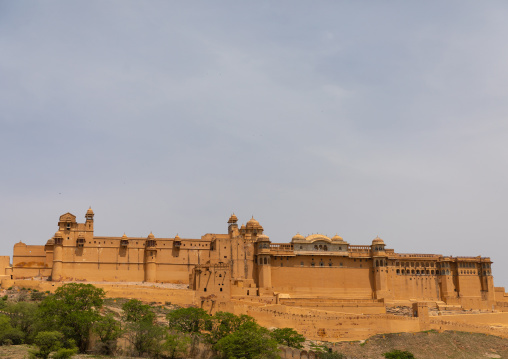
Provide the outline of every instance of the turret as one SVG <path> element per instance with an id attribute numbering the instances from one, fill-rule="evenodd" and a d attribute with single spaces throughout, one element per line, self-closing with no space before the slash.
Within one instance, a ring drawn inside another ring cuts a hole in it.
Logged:
<path id="1" fill-rule="evenodd" d="M 157 253 L 156 242 L 154 235 L 150 233 L 147 238 L 145 245 L 145 273 L 144 282 L 156 282 L 156 257 Z"/>
<path id="2" fill-rule="evenodd" d="M 63 236 L 61 231 L 57 231 L 53 238 L 54 243 L 53 260 L 52 272 L 51 277 L 52 281 L 58 281 L 62 279 L 62 272 L 63 250 Z"/>
<path id="3" fill-rule="evenodd" d="M 92 211 L 91 206 L 87 211 L 85 217 L 86 220 L 85 225 L 85 230 L 88 232 L 93 232 L 94 214 L 93 209 Z"/>
<path id="4" fill-rule="evenodd" d="M 378 299 L 384 298 L 387 299 L 391 298 L 391 294 L 389 293 L 387 279 L 387 258 L 385 248 L 385 244 L 383 240 L 377 236 L 372 242 L 371 250 L 372 254 L 374 276 L 375 280 L 375 298 Z"/>
<path id="5" fill-rule="evenodd" d="M 263 228 L 257 220 L 256 220 L 252 217 L 247 223 L 245 229 L 245 235 L 246 239 L 251 239 L 255 240 L 258 236 L 263 234 Z"/>
<path id="6" fill-rule="evenodd" d="M 237 216 L 233 213 L 230 217 L 228 221 L 228 232 L 231 238 L 238 236 L 240 232 L 239 231 L 237 221 L 238 223 L 238 219 Z"/>
<path id="7" fill-rule="evenodd" d="M 259 235 L 256 242 L 256 246 L 258 275 L 258 287 L 267 289 L 271 288 L 271 274 L 270 251 L 270 240 L 268 236 L 264 235 Z"/>

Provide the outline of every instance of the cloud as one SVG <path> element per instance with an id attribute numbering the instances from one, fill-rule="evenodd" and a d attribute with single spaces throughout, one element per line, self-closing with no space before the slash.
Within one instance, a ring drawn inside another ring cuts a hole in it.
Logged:
<path id="1" fill-rule="evenodd" d="M 231 2 L 178 4 L 154 1 L 146 3 L 126 2 L 39 2 L 28 8 L 21 3 L 0 3 L 0 149 L 2 156 L 0 226 L 3 230 L 2 253 L 11 254 L 13 242 L 42 243 L 56 230 L 57 216 L 70 210 L 80 218 L 91 204 L 96 213 L 96 232 L 101 235 L 144 235 L 153 230 L 156 235 L 170 236 L 176 233 L 192 236 L 225 231 L 228 215 L 234 211 L 244 223 L 254 214 L 275 242 L 287 242 L 296 232 L 338 234 L 354 244 L 367 243 L 378 234 L 396 251 L 491 256 L 496 263 L 496 286 L 508 282 L 502 256 L 506 197 L 506 157 L 508 57 L 504 37 L 508 7 L 502 2 L 486 3 L 379 3 Z"/>

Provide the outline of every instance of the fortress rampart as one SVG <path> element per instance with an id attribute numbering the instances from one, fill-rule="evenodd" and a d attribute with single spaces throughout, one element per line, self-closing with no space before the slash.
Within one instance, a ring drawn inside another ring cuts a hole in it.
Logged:
<path id="1" fill-rule="evenodd" d="M 63 214 L 58 220 L 58 230 L 44 245 L 27 245 L 21 242 L 14 245 L 12 266 L 8 257 L 0 257 L 0 268 L 5 268 L 1 278 L 4 285 L 37 277 L 48 280 L 38 282 L 38 286 L 53 288 L 66 281 L 99 282 L 109 291 L 109 296 L 123 296 L 145 299 L 137 288 L 142 285 L 148 301 L 158 298 L 177 303 L 198 305 L 210 311 L 224 310 L 252 315 L 264 326 L 291 326 L 310 338 L 335 340 L 363 338 L 372 334 L 395 331 L 414 331 L 434 327 L 453 326 L 462 324 L 446 324 L 438 319 L 426 320 L 386 314 L 386 307 L 402 305 L 410 306 L 414 303 L 429 303 L 436 308 L 453 308 L 490 311 L 508 311 L 508 300 L 503 288 L 494 288 L 491 259 L 485 256 L 455 257 L 433 254 L 400 253 L 388 248 L 383 240 L 377 236 L 369 245 L 352 245 L 337 235 L 331 238 L 318 234 L 303 236 L 297 233 L 289 243 L 273 243 L 264 233 L 264 228 L 253 218 L 239 227 L 235 214 L 228 219 L 227 233 L 217 234 L 208 233 L 199 238 L 157 237 L 151 233 L 146 237 L 107 237 L 94 235 L 94 212 L 90 209 L 85 213 L 85 223 L 78 223 L 75 216 L 70 213 Z M 180 285 L 188 289 L 169 288 L 168 285 Z"/>

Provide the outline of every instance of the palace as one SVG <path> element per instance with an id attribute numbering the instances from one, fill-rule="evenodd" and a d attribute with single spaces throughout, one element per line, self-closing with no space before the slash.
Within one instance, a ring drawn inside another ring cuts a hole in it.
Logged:
<path id="1" fill-rule="evenodd" d="M 490 259 L 485 257 L 453 257 L 431 254 L 403 254 L 387 248 L 383 239 L 375 238 L 369 245 L 352 245 L 337 235 L 331 238 L 317 233 L 306 237 L 296 234 L 289 243 L 272 243 L 260 223 L 253 218 L 239 228 L 237 216 L 233 215 L 228 219 L 228 232 L 223 234 L 206 234 L 199 238 L 158 238 L 151 233 L 146 237 L 102 237 L 94 235 L 94 213 L 90 208 L 86 213 L 84 223 L 78 223 L 75 216 L 69 213 L 60 216 L 57 233 L 43 245 L 27 245 L 21 242 L 14 245 L 13 261 L 11 271 L 12 279 L 46 276 L 53 281 L 71 280 L 90 281 L 184 283 L 204 297 L 212 294 L 219 298 L 256 297 L 275 302 L 279 298 L 301 298 L 324 297 L 340 299 L 440 301 L 469 308 L 491 308 L 495 301 Z"/>
<path id="2" fill-rule="evenodd" d="M 454 257 L 435 254 L 403 254 L 387 248 L 383 240 L 377 236 L 370 244 L 357 245 L 349 243 L 337 234 L 331 238 L 316 233 L 305 237 L 297 233 L 289 243 L 272 243 L 259 222 L 253 218 L 240 227 L 234 214 L 229 218 L 226 234 L 204 234 L 201 238 L 160 238 L 151 233 L 146 237 L 103 237 L 94 235 L 94 212 L 88 208 L 84 223 L 78 223 L 75 216 L 70 213 L 63 214 L 58 220 L 58 231 L 43 245 L 27 245 L 21 242 L 14 245 L 12 264 L 9 257 L 0 257 L 0 270 L 5 267 L 5 273 L 0 278 L 4 287 L 17 281 L 42 277 L 55 285 L 67 281 L 100 282 L 104 283 L 137 282 L 144 285 L 179 284 L 190 302 L 211 311 L 220 310 L 248 313 L 267 325 L 275 323 L 295 327 L 307 336 L 331 339 L 346 338 L 362 338 L 379 332 L 408 331 L 434 327 L 442 328 L 444 324 L 425 320 L 424 325 L 408 320 L 401 322 L 399 317 L 388 314 L 390 307 L 403 306 L 414 309 L 414 317 L 428 318 L 429 309 L 443 311 L 449 310 L 504 311 L 508 306 L 508 299 L 503 288 L 494 288 L 490 257 Z M 363 332 L 355 327 L 364 320 Z"/>

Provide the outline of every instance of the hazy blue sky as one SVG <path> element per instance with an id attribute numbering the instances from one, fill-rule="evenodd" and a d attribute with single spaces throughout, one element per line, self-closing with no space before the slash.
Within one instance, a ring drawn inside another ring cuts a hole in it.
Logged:
<path id="1" fill-rule="evenodd" d="M 158 237 L 198 237 L 208 232 L 224 233 L 232 211 L 245 223 L 254 214 L 273 242 L 288 242 L 295 233 L 339 234 L 352 244 L 369 244 L 377 234 L 395 251 L 490 256 L 494 262 L 495 285 L 508 287 L 507 233 L 508 165 L 508 3 L 504 1 L 276 1 L 0 1 L 0 232 L 0 254 L 11 255 L 14 243 L 42 244 L 56 232 L 58 216 L 70 210 L 81 222 L 88 207 L 94 208 L 96 235 L 147 236 L 151 230 Z"/>

